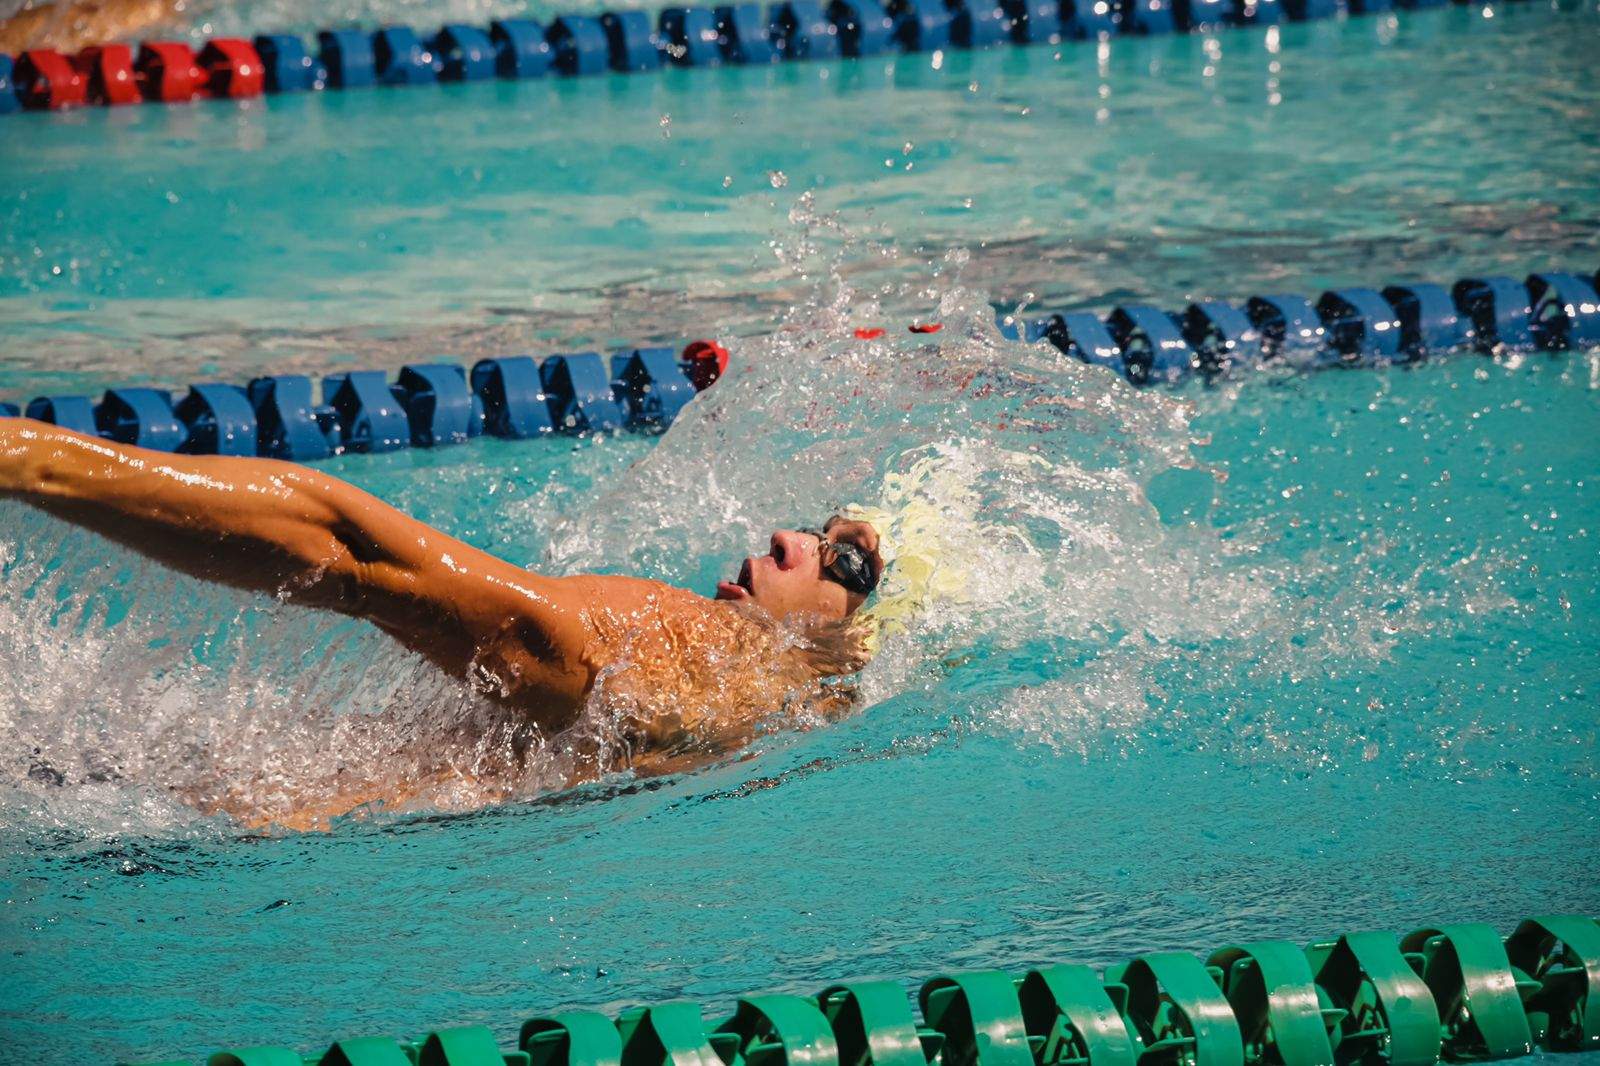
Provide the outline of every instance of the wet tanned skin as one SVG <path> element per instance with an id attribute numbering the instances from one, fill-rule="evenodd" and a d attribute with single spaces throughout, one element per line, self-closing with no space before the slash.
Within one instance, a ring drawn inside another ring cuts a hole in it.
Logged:
<path id="1" fill-rule="evenodd" d="M 182 16 L 183 5 L 176 0 L 49 0 L 26 4 L 9 18 L 0 20 L 0 51 L 15 55 L 29 49 L 48 48 L 70 53 L 86 46 L 127 39 L 142 31 L 149 31 L 172 25 Z"/>
<path id="2" fill-rule="evenodd" d="M 645 578 L 587 575 L 552 577 L 530 572 L 431 528 L 343 481 L 304 466 L 267 459 L 174 455 L 112 443 L 34 421 L 0 418 L 0 496 L 21 500 L 195 577 L 369 620 L 408 648 L 553 733 L 574 723 L 604 672 L 616 674 L 612 699 L 627 699 L 637 749 L 629 765 L 646 772 L 677 769 L 691 745 L 727 747 L 747 739 L 755 724 L 828 674 L 850 669 L 823 664 L 774 637 L 773 620 L 843 621 L 865 598 L 821 576 L 822 559 L 830 546 L 809 533 L 775 532 L 769 554 L 746 560 L 739 581 L 720 584 L 716 600 Z M 856 543 L 881 567 L 872 526 L 835 519 L 824 539 Z M 351 793 L 279 824 L 311 824 L 376 797 Z"/>

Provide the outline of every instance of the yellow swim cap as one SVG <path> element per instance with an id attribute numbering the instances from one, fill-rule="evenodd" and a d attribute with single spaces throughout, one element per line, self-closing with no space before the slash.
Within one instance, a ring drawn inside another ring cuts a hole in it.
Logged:
<path id="1" fill-rule="evenodd" d="M 869 645 L 875 653 L 880 635 L 907 630 L 912 619 L 936 601 L 964 601 L 969 575 L 947 534 L 973 504 L 971 492 L 937 447 L 917 460 L 905 473 L 886 476 L 883 496 L 886 506 L 852 505 L 841 510 L 843 517 L 869 522 L 879 533 L 879 552 L 885 564 L 875 600 L 857 615 L 870 626 Z"/>

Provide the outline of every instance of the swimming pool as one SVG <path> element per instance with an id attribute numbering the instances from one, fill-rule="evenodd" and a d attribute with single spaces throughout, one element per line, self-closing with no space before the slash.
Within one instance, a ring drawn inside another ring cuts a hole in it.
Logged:
<path id="1" fill-rule="evenodd" d="M 1147 393 L 992 335 L 990 302 L 1059 308 L 1569 264 L 1593 269 L 1600 162 L 1592 140 L 1597 12 L 1514 5 L 1173 39 L 929 58 L 549 84 L 498 84 L 6 120 L 0 236 L 1 394 L 402 362 L 712 333 L 739 340 L 739 367 L 662 439 L 510 442 L 337 459 L 325 466 L 476 545 L 550 568 L 633 570 L 705 588 L 766 531 L 838 503 L 900 492 L 933 501 L 950 516 L 951 550 L 970 562 L 970 602 L 939 607 L 865 673 L 863 713 L 828 729 L 774 731 L 740 759 L 683 778 L 546 793 L 561 753 L 505 787 L 434 799 L 445 814 L 381 814 L 323 834 L 257 838 L 190 813 L 167 789 L 314 785 L 342 766 L 400 772 L 474 708 L 371 631 L 203 588 L 7 504 L 0 642 L 7 984 L 0 1055 L 145 1059 L 268 1040 L 310 1049 L 337 1035 L 483 1020 L 500 1030 L 541 1007 L 700 997 L 714 1009 L 747 989 L 813 990 L 834 977 L 1066 959 L 1102 964 L 1150 948 L 1206 949 L 1233 940 L 1600 909 L 1596 870 L 1594 440 L 1600 352 L 1244 380 Z M 850 326 L 938 314 L 946 332 L 867 345 L 844 339 Z"/>

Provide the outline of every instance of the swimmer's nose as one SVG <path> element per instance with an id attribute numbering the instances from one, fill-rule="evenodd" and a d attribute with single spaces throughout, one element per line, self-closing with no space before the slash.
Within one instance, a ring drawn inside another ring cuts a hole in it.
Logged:
<path id="1" fill-rule="evenodd" d="M 770 553 L 781 570 L 791 570 L 800 566 L 805 558 L 803 541 L 805 535 L 791 530 L 779 530 L 772 535 Z"/>

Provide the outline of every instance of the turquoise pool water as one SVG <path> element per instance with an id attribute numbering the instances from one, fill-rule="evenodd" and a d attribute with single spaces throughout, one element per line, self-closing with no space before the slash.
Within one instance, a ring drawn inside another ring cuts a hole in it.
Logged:
<path id="1" fill-rule="evenodd" d="M 186 808 L 174 791 L 238 790 L 269 806 L 345 771 L 397 775 L 444 747 L 468 762 L 498 740 L 462 740 L 482 708 L 369 629 L 203 587 L 13 505 L 0 507 L 0 941 L 0 1059 L 134 1061 L 267 1041 L 310 1049 L 336 1036 L 483 1021 L 508 1043 L 520 1018 L 546 1008 L 696 996 L 713 1016 L 749 989 L 811 990 L 837 977 L 1069 959 L 1104 964 L 1155 947 L 1203 951 L 1246 936 L 1307 940 L 1343 931 L 1600 910 L 1597 491 L 1600 351 L 1245 380 L 1150 393 L 991 333 L 990 305 L 1104 306 L 1103 297 L 1153 300 L 1599 262 L 1600 154 L 1595 145 L 1597 11 L 1501 6 L 1250 33 L 975 56 L 553 84 L 480 86 L 9 120 L 0 125 L 0 394 L 356 365 L 710 333 L 738 339 L 738 367 L 662 438 L 498 443 L 335 460 L 327 468 L 474 543 L 539 568 L 633 570 L 703 589 L 779 525 L 855 500 L 933 504 L 965 587 L 890 641 L 862 679 L 862 711 L 827 729 L 777 729 L 723 764 L 660 782 L 613 780 L 561 792 L 559 743 L 523 775 L 310 835 L 253 836 Z M 848 342 L 848 327 L 918 315 L 948 323 L 934 338 Z"/>

